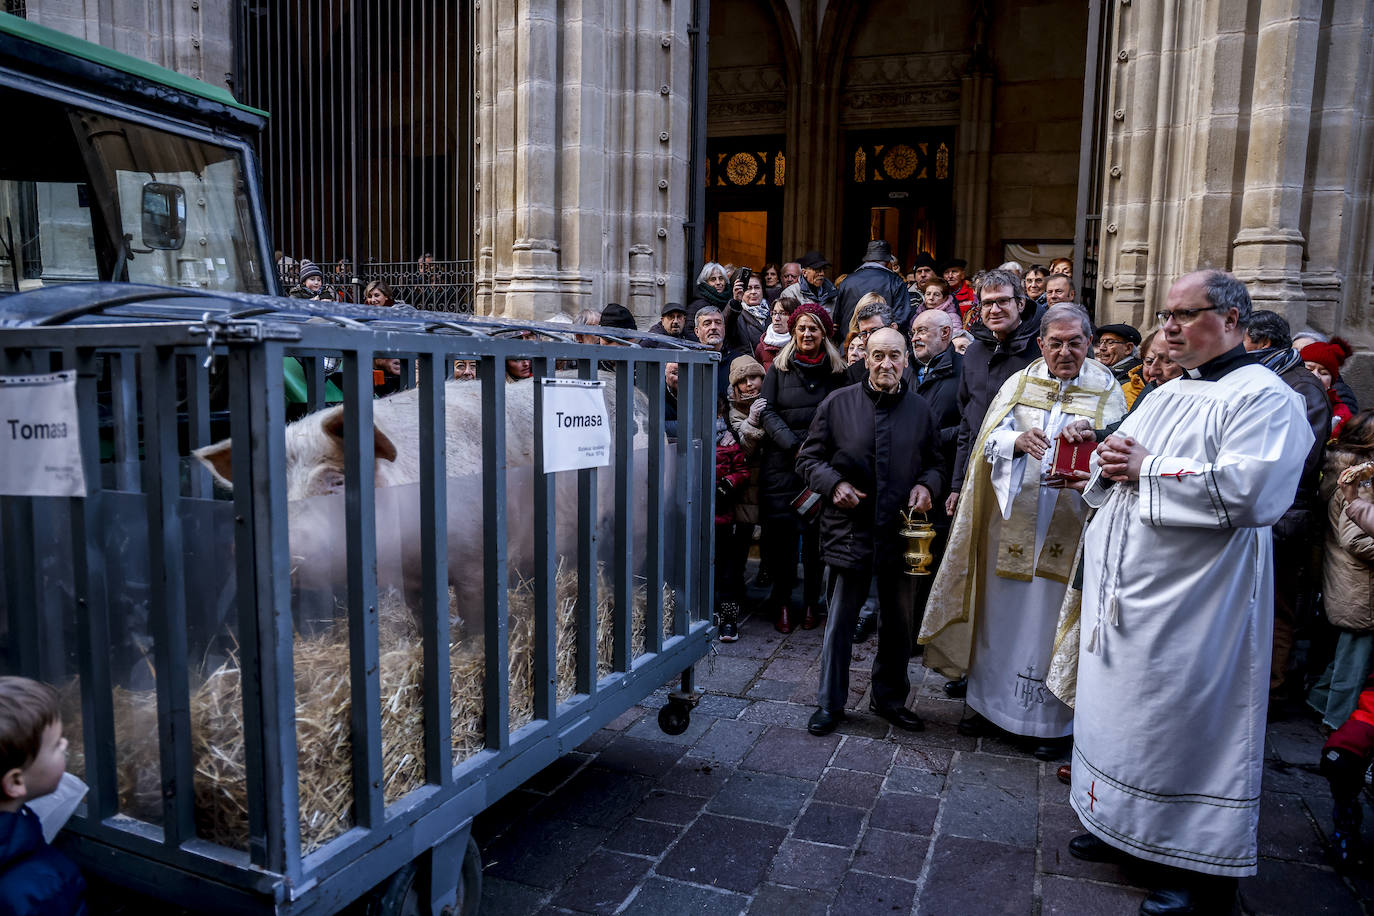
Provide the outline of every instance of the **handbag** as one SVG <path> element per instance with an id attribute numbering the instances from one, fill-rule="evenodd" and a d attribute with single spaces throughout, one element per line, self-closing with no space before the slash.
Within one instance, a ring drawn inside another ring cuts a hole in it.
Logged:
<path id="1" fill-rule="evenodd" d="M 792 509 L 804 523 L 809 523 L 815 520 L 819 513 L 822 506 L 822 495 L 807 486 L 791 500 L 790 505 Z"/>

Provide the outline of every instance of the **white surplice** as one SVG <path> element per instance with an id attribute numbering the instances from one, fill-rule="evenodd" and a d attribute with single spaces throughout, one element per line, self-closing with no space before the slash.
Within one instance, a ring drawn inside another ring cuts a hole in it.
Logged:
<path id="1" fill-rule="evenodd" d="M 1137 484 L 1115 484 L 1095 474 L 1083 497 L 1099 510 L 1086 529 L 1071 804 L 1087 828 L 1107 843 L 1143 859 L 1220 876 L 1254 875 L 1272 634 L 1272 558 L 1269 528 L 1291 504 L 1312 437 L 1300 397 L 1267 368 L 1248 364 L 1213 381 L 1178 378 L 1152 392 L 1116 433 L 1137 439 L 1149 452 Z"/>
<path id="2" fill-rule="evenodd" d="M 983 575 L 983 619 L 975 634 L 966 697 L 968 705 L 997 726 L 1014 734 L 1046 738 L 1064 737 L 1072 731 L 1073 710 L 1044 687 L 1051 659 L 1059 609 L 1066 589 L 1063 583 L 1040 577 L 1022 581 L 997 576 L 995 566 L 990 564 Z M 990 465 L 990 478 L 1003 521 L 1011 519 L 1012 505 L 1023 484 L 1028 455 L 1014 456 L 1014 442 L 1023 430 L 1017 430 L 1016 415 L 1010 414 L 987 435 L 983 455 Z M 1074 495 L 1059 488 L 1040 486 L 1033 556 L 1039 556 L 1047 535 L 1057 497 Z M 1079 418 L 1064 413 L 1057 401 L 1049 411 L 1022 407 L 1022 413 L 1039 413 L 1038 426 L 1053 443 L 1066 424 Z M 988 535 L 992 544 L 1000 540 L 1000 524 L 993 518 Z M 1086 509 L 1077 498 L 1070 499 L 1074 514 L 1081 518 Z M 1054 466 L 1052 449 L 1041 465 L 1046 470 Z M 1061 393 L 1072 382 L 1060 381 Z"/>

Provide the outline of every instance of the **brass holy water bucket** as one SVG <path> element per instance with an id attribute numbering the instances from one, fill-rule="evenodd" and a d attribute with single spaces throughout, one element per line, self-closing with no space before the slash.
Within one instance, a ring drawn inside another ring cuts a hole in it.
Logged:
<path id="1" fill-rule="evenodd" d="M 900 513 L 905 525 L 898 534 L 908 542 L 903 557 L 906 564 L 905 574 L 913 576 L 928 576 L 932 574 L 930 568 L 934 558 L 930 548 L 931 543 L 936 536 L 933 524 L 929 522 L 925 512 L 919 513 L 921 521 L 916 520 L 917 513 L 913 510 Z"/>

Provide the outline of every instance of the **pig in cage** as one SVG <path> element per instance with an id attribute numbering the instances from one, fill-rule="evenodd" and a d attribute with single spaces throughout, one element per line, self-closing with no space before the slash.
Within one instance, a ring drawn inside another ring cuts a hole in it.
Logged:
<path id="1" fill-rule="evenodd" d="M 659 716 L 666 731 L 685 730 L 695 698 L 691 666 L 709 649 L 716 354 L 693 345 L 629 331 L 427 315 L 421 312 L 112 284 L 86 284 L 23 293 L 0 302 L 0 405 L 52 426 L 52 438 L 7 443 L 26 471 L 0 475 L 0 668 L 54 683 L 62 694 L 71 768 L 90 787 L 61 842 L 82 865 L 119 883 L 211 911 L 330 912 L 395 881 L 423 882 L 425 901 L 453 904 L 481 875 L 467 831 L 474 815 L 668 681 L 681 681 Z M 676 428 L 666 422 L 665 366 L 679 365 Z M 576 343 L 572 330 L 599 333 L 601 343 Z"/>

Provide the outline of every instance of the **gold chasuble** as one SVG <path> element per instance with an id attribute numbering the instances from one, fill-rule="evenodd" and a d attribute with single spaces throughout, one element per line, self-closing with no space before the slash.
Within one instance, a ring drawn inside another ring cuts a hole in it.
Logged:
<path id="1" fill-rule="evenodd" d="M 1027 456 L 1013 469 L 1021 479 L 1012 494 L 1009 516 L 1001 512 L 987 452 L 990 435 L 1011 419 L 1017 432 L 1046 427 L 1046 419 L 1054 416 L 1057 427 L 1085 418 L 1098 430 L 1126 414 L 1125 397 L 1110 370 L 1092 358 L 1086 359 L 1077 378 L 1066 384 L 1050 375 L 1043 359 L 1038 359 L 1004 383 L 987 411 L 974 446 L 945 555 L 927 602 L 919 642 L 925 645 L 925 664 L 952 678 L 968 673 L 982 602 L 988 600 L 989 576 L 1011 583 L 1053 582 L 1066 589 L 1073 577 L 1085 516 L 1080 494 L 1073 489 L 1042 489 L 1042 478 L 1054 461 L 1053 446 L 1039 462 Z M 1017 612 L 1049 614 L 1062 620 L 1060 591 L 1055 589 L 1052 608 L 1017 608 Z M 1061 630 L 1054 642 L 1077 650 L 1077 612 L 1072 615 L 1072 637 Z M 1038 678 L 1064 679 L 1053 664 L 1050 671 L 1031 672 Z M 1028 590 L 1023 600 L 1043 601 L 1041 588 Z M 1073 600 L 1076 612 L 1077 593 L 1069 590 Z M 1040 516 L 1048 512 L 1048 526 Z"/>

